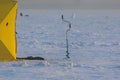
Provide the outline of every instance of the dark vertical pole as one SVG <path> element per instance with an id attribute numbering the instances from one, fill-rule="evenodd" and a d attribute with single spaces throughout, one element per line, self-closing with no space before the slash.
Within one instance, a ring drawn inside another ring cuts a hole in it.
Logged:
<path id="1" fill-rule="evenodd" d="M 65 20 L 63 15 L 61 15 L 62 21 L 68 23 L 69 25 L 69 29 L 66 30 L 66 51 L 67 49 L 66 54 L 67 52 L 66 57 L 69 58 L 70 58 L 69 53 L 70 55 L 69 51 L 69 47 L 68 34 L 69 30 L 70 32 L 71 27 L 71 23 L 69 21 Z"/>

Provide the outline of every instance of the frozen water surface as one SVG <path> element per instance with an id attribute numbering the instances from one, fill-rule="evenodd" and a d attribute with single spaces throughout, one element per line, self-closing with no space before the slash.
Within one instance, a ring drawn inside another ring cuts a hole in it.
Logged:
<path id="1" fill-rule="evenodd" d="M 21 57 L 32 56 L 39 56 L 43 57 L 47 60 L 45 61 L 28 61 L 8 62 L 0 63 L 0 80 L 120 80 L 120 26 L 120 18 L 119 11 L 115 12 L 110 11 L 106 12 L 102 11 L 97 12 L 97 11 L 90 12 L 85 11 L 69 10 L 58 11 L 32 10 L 19 10 L 19 14 L 21 11 L 23 14 L 22 18 L 18 13 L 17 22 L 17 33 L 18 49 L 17 56 Z M 67 23 L 62 22 L 61 17 L 62 13 L 66 19 L 70 21 L 71 21 L 72 25 L 71 31 L 69 33 L 69 39 L 70 59 L 66 59 L 65 57 L 66 53 L 66 47 L 65 36 L 66 30 L 68 27 Z M 25 16 L 25 15 L 29 15 L 30 16 Z"/>

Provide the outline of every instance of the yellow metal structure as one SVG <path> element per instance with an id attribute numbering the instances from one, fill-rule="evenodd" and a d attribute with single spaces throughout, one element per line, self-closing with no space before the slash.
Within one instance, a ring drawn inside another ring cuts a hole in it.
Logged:
<path id="1" fill-rule="evenodd" d="M 17 1 L 13 0 L 0 0 L 0 62 L 7 61 L 12 61 L 16 60 L 16 53 L 17 49 L 16 46 L 17 48 L 16 43 L 16 32 L 15 34 L 16 30 L 16 26 L 15 28 L 16 24 L 16 17 L 18 4 Z"/>

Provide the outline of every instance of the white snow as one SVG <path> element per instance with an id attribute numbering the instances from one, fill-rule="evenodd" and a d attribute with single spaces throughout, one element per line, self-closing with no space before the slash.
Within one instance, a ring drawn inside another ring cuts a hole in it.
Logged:
<path id="1" fill-rule="evenodd" d="M 48 60 L 44 61 L 29 61 L 3 62 L 0 63 L 0 80 L 120 80 L 120 26 L 120 12 L 105 11 L 99 12 L 95 11 L 91 12 L 87 11 L 69 10 L 60 10 L 62 11 L 57 10 L 53 11 L 53 10 L 49 11 L 43 10 L 19 10 L 19 13 L 22 12 L 24 16 L 21 17 L 18 13 L 17 22 L 17 40 L 18 50 L 17 55 L 18 57 L 35 56 L 39 56 L 43 57 Z M 66 30 L 68 27 L 67 23 L 62 22 L 61 17 L 62 13 L 66 19 L 70 21 L 71 21 L 72 25 L 71 31 L 69 33 L 69 39 L 70 59 L 66 59 L 66 43 L 65 36 Z M 30 16 L 25 16 L 25 15 L 29 15 Z"/>

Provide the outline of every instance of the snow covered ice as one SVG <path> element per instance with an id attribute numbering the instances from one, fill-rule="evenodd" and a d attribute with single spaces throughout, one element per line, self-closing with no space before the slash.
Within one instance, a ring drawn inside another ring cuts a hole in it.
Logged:
<path id="1" fill-rule="evenodd" d="M 95 11 L 92 12 L 72 10 L 68 11 L 60 10 L 62 11 L 58 11 L 32 10 L 19 10 L 19 13 L 22 12 L 23 16 L 20 16 L 18 13 L 17 22 L 17 40 L 18 50 L 17 55 L 18 57 L 35 56 L 39 56 L 43 57 L 48 60 L 46 61 L 28 61 L 8 62 L 0 63 L 0 80 L 120 80 L 120 26 L 120 12 L 104 11 L 100 13 Z M 65 59 L 66 51 L 65 33 L 68 26 L 66 23 L 62 22 L 61 17 L 62 13 L 66 19 L 72 22 L 72 26 L 71 30 L 69 34 L 69 38 L 70 60 Z M 25 16 L 23 15 L 28 15 L 30 16 Z"/>

